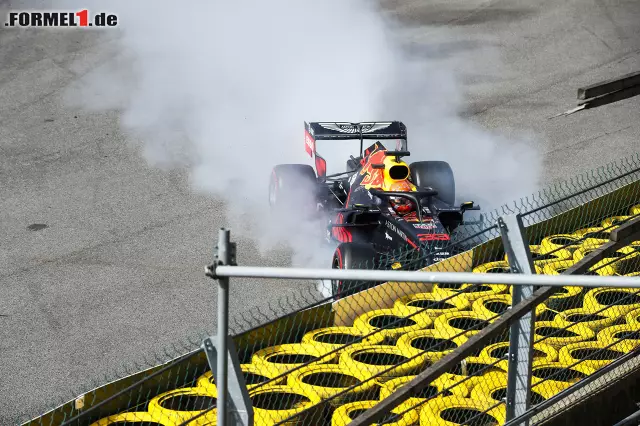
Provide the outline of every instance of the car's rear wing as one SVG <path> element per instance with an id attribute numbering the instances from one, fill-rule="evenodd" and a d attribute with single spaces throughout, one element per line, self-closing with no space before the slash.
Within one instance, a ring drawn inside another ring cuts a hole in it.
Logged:
<path id="1" fill-rule="evenodd" d="M 305 122 L 305 130 L 316 140 L 362 139 L 405 139 L 407 134 L 406 126 L 401 121 L 389 121 L 385 122 L 363 122 L 359 123 L 339 122 Z"/>
<path id="2" fill-rule="evenodd" d="M 305 122 L 305 149 L 311 157 L 316 151 L 316 140 L 335 140 L 360 139 L 360 152 L 362 153 L 364 139 L 407 139 L 407 130 L 405 125 L 401 121 L 369 122 L 352 123 L 346 122 Z"/>

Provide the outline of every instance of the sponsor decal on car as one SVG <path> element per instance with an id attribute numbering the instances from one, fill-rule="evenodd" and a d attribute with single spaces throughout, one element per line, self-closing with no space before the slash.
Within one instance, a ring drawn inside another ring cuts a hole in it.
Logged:
<path id="1" fill-rule="evenodd" d="M 387 227 L 402 238 L 406 241 L 408 241 L 408 240 L 407 236 L 392 223 L 388 221 L 387 220 L 386 225 Z"/>
<path id="2" fill-rule="evenodd" d="M 449 241 L 451 237 L 447 234 L 438 234 L 430 233 L 428 234 L 418 234 L 418 237 L 420 241 Z"/>
<path id="3" fill-rule="evenodd" d="M 435 223 L 432 221 L 428 222 L 422 223 L 414 223 L 413 226 L 418 229 L 426 229 L 424 230 L 431 229 L 435 229 L 436 227 Z"/>
<path id="4" fill-rule="evenodd" d="M 392 237 L 388 234 L 389 233 L 385 231 L 385 239 L 392 240 Z"/>

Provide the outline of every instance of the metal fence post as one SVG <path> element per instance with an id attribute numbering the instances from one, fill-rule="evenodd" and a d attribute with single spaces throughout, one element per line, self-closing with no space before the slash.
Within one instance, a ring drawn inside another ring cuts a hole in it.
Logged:
<path id="1" fill-rule="evenodd" d="M 217 391 L 217 424 L 223 426 L 234 425 L 253 426 L 253 410 L 243 375 L 233 341 L 228 333 L 229 278 L 216 275 L 216 266 L 223 266 L 236 265 L 235 243 L 230 242 L 230 231 L 221 227 L 214 256 L 214 264 L 206 268 L 206 275 L 218 281 L 218 298 L 217 335 L 205 338 L 202 346 L 206 354 L 214 379 Z M 230 406 L 232 410 L 231 424 L 229 421 Z M 231 361 L 231 369 L 229 369 L 229 361 Z"/>
<path id="2" fill-rule="evenodd" d="M 531 392 L 531 374 L 533 350 L 533 333 L 535 317 L 535 310 L 533 310 L 511 325 L 508 366 L 508 376 L 506 402 L 506 417 L 508 421 L 523 414 L 529 407 Z M 512 273 L 534 274 L 535 271 L 528 242 L 525 235 L 521 215 L 509 215 L 497 219 L 505 251 L 507 255 L 510 267 Z M 522 286 L 513 286 L 512 306 L 516 305 L 534 293 L 534 285 L 526 285 Z M 528 420 L 523 424 L 528 425 Z"/>

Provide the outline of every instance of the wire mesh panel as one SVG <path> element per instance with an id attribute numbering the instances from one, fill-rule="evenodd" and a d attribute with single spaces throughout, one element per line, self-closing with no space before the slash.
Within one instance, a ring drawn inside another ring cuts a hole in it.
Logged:
<path id="1" fill-rule="evenodd" d="M 255 425 L 344 425 L 468 342 L 470 338 L 508 312 L 512 302 L 512 286 L 495 284 L 333 281 L 328 296 L 320 294 L 312 286 L 270 308 L 238 314 L 230 322 L 254 412 Z M 351 264 L 354 269 L 418 270 L 444 272 L 511 272 L 495 219 L 502 213 L 521 213 L 525 223 L 536 274 L 561 274 L 607 242 L 612 231 L 640 216 L 640 180 L 637 157 L 544 191 L 486 216 L 483 223 L 459 229 L 450 241 L 426 242 L 416 249 L 398 250 L 376 255 Z M 535 317 L 531 401 L 534 406 L 553 397 L 639 346 L 640 297 L 635 289 L 589 289 L 568 286 L 535 307 Z M 217 392 L 215 381 L 197 341 L 185 350 L 171 351 L 151 370 L 114 385 L 106 394 L 91 392 L 31 424 L 36 425 L 101 425 L 139 423 L 150 425 L 216 424 Z M 424 389 L 387 414 L 388 424 L 502 424 L 505 420 L 505 402 L 508 364 L 509 336 L 507 326 L 499 336 L 482 342 L 474 353 L 454 365 Z M 603 276 L 640 276 L 640 238 L 591 267 L 587 274 Z M 188 355 L 166 362 L 188 351 Z"/>

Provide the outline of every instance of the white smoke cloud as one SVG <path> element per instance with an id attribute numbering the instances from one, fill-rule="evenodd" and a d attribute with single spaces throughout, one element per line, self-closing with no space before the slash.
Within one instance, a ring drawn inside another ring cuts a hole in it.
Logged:
<path id="1" fill-rule="evenodd" d="M 153 2 L 110 1 L 107 10 L 119 16 L 119 30 L 104 30 L 105 36 L 111 38 L 121 55 L 85 76 L 69 94 L 67 101 L 95 110 L 114 108 L 121 110 L 123 130 L 144 143 L 143 154 L 152 165 L 163 167 L 189 166 L 194 190 L 225 199 L 231 218 L 240 215 L 262 224 L 264 250 L 270 246 L 265 241 L 288 243 L 298 255 L 295 263 L 308 265 L 319 258 L 325 267 L 331 254 L 311 242 L 320 240 L 324 232 L 319 223 L 292 223 L 292 215 L 265 228 L 267 186 L 271 168 L 278 163 L 310 163 L 303 146 L 303 121 L 402 120 L 408 125 L 411 160 L 449 160 L 456 174 L 459 196 L 485 202 L 494 207 L 516 196 L 529 194 L 535 187 L 540 168 L 537 156 L 523 144 L 497 137 L 457 116 L 465 100 L 452 64 L 425 57 L 409 57 L 400 47 L 397 30 L 369 0 L 346 0 L 192 1 L 184 5 L 161 0 Z M 326 154 L 330 169 L 342 171 L 350 152 L 338 143 Z M 105 10 L 102 4 L 63 0 L 53 3 L 59 8 L 74 6 L 88 7 L 91 12 Z M 294 232 L 282 233 L 284 228 L 293 226 Z"/>

